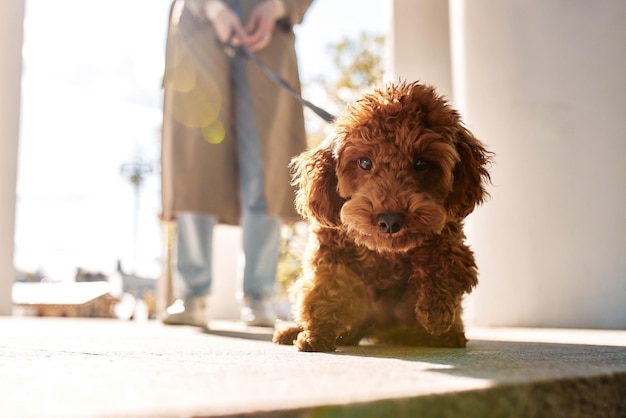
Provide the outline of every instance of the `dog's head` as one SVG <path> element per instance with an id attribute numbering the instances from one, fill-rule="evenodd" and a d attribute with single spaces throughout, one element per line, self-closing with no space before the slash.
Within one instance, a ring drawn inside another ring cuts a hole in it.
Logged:
<path id="1" fill-rule="evenodd" d="M 419 245 L 426 239 L 440 233 L 447 222 L 460 222 L 487 196 L 484 186 L 490 180 L 487 168 L 491 155 L 479 141 L 462 125 L 459 115 L 430 87 L 415 83 L 398 83 L 365 95 L 351 106 L 335 123 L 334 132 L 317 147 L 298 156 L 292 162 L 294 184 L 298 187 L 296 205 L 301 215 L 326 227 L 344 229 L 355 242 L 375 251 L 404 251 Z"/>

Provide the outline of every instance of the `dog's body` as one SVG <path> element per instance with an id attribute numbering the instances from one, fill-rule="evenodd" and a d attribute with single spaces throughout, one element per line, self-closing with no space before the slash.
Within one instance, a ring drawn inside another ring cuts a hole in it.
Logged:
<path id="1" fill-rule="evenodd" d="M 295 327 L 276 331 L 274 341 L 284 344 L 296 344 L 300 351 L 333 351 L 338 344 L 358 344 L 362 337 L 399 344 L 463 347 L 466 342 L 461 314 L 461 298 L 477 284 L 477 272 L 472 252 L 464 243 L 463 220 L 486 195 L 484 184 L 490 179 L 486 168 L 490 155 L 481 143 L 463 126 L 457 113 L 431 88 L 415 83 L 400 83 L 366 95 L 349 108 L 335 124 L 335 132 L 318 147 L 302 154 L 293 160 L 294 182 L 298 187 L 296 202 L 299 212 L 311 222 L 312 231 L 302 276 L 293 287 Z"/>

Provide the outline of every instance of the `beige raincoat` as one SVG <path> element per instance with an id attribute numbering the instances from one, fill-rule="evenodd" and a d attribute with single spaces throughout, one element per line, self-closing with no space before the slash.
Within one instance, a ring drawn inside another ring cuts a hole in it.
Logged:
<path id="1" fill-rule="evenodd" d="M 202 12 L 205 0 L 174 0 L 167 39 L 161 164 L 162 172 L 162 218 L 171 221 L 179 212 L 192 212 L 216 215 L 220 223 L 239 224 L 238 170 L 231 114 L 231 88 L 229 78 L 230 59 L 219 44 L 213 28 Z M 248 61 L 247 66 L 250 89 L 257 118 L 256 123 L 261 144 L 265 181 L 265 200 L 268 214 L 288 220 L 298 219 L 293 203 L 294 191 L 290 183 L 288 164 L 291 158 L 304 150 L 306 145 L 302 107 L 299 102 L 277 86 L 252 63 Z M 272 41 L 268 47 L 256 53 L 257 57 L 298 91 L 300 87 L 292 25 L 301 21 L 312 0 L 284 0 L 287 17 L 278 22 Z M 263 0 L 241 0 L 243 23 L 256 3 Z"/>

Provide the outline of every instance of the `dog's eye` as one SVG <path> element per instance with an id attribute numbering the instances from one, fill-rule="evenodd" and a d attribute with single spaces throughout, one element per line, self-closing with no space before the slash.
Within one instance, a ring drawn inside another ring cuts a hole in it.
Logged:
<path id="1" fill-rule="evenodd" d="M 427 170 L 430 166 L 430 162 L 427 160 L 422 158 L 418 158 L 413 164 L 413 169 L 418 172 L 423 172 Z"/>
<path id="2" fill-rule="evenodd" d="M 372 168 L 372 162 L 370 158 L 366 157 L 363 157 L 358 159 L 358 164 L 360 168 L 366 171 L 370 171 Z"/>

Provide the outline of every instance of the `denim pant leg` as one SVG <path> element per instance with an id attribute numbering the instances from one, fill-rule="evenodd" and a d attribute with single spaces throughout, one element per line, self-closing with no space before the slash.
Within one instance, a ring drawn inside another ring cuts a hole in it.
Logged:
<path id="1" fill-rule="evenodd" d="M 178 217 L 176 230 L 177 238 L 177 258 L 176 267 L 178 276 L 182 282 L 182 292 L 184 297 L 207 295 L 210 291 L 212 280 L 212 248 L 213 232 L 216 221 L 216 217 L 194 213 L 183 213 Z"/>
<path id="2" fill-rule="evenodd" d="M 268 216 L 266 212 L 266 207 L 264 195 L 264 178 L 261 147 L 257 132 L 254 110 L 247 80 L 245 62 L 242 57 L 238 57 L 233 60 L 232 71 L 236 110 L 236 131 L 240 180 L 240 195 L 243 236 L 243 247 L 245 258 L 245 264 L 243 282 L 243 290 L 244 296 L 255 297 L 271 296 L 275 291 L 277 268 L 280 250 L 280 219 Z"/>

